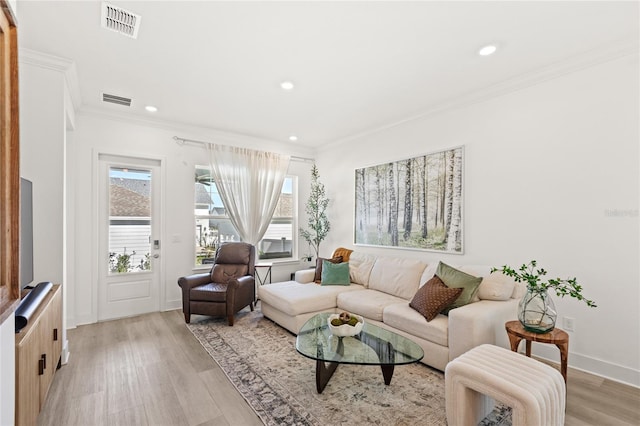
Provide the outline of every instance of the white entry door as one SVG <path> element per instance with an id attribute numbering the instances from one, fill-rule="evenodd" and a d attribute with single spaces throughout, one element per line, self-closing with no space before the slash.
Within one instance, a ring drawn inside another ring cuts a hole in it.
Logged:
<path id="1" fill-rule="evenodd" d="M 157 160 L 139 159 L 100 154 L 99 161 L 99 243 L 98 273 L 99 277 L 98 306 L 98 320 L 104 320 L 160 311 L 160 272 L 161 268 L 160 213 L 160 173 L 161 163 Z"/>

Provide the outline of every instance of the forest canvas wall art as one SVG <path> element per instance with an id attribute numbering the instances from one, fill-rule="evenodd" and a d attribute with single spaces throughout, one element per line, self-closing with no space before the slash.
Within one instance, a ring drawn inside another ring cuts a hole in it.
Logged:
<path id="1" fill-rule="evenodd" d="M 452 149 L 355 170 L 355 244 L 428 250 L 458 254 L 463 254 L 463 146 Z"/>

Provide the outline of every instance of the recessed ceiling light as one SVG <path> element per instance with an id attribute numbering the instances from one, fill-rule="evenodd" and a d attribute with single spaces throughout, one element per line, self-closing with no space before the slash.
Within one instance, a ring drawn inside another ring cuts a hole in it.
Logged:
<path id="1" fill-rule="evenodd" d="M 154 106 L 149 105 L 145 107 L 146 111 L 151 112 L 157 112 L 158 108 Z"/>
<path id="2" fill-rule="evenodd" d="M 297 141 L 298 139 L 298 137 L 294 135 L 291 135 L 289 138 L 290 141 Z"/>
<path id="3" fill-rule="evenodd" d="M 497 48 L 495 45 L 488 45 L 483 47 L 478 51 L 478 53 L 479 55 L 484 56 L 488 56 L 496 52 Z"/>
<path id="4" fill-rule="evenodd" d="M 293 90 L 294 86 L 293 82 L 289 81 L 283 81 L 280 85 L 282 89 L 288 91 Z"/>

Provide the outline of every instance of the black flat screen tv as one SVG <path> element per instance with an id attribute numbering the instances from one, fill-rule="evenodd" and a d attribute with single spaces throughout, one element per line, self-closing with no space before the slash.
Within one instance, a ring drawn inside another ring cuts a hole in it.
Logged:
<path id="1" fill-rule="evenodd" d="M 21 192 L 20 213 L 20 286 L 22 290 L 33 282 L 34 277 L 33 262 L 33 199 L 32 182 L 21 177 L 21 184 L 20 188 Z"/>

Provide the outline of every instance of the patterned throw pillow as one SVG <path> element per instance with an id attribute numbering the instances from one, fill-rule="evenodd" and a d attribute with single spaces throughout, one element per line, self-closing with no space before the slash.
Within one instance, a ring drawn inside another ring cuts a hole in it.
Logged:
<path id="1" fill-rule="evenodd" d="M 423 286 L 417 291 L 410 303 L 410 307 L 422 314 L 428 322 L 435 318 L 440 312 L 459 297 L 463 290 L 462 288 L 448 288 L 438 276 L 434 276 Z"/>
<path id="2" fill-rule="evenodd" d="M 343 260 L 342 256 L 336 256 L 336 257 L 329 259 L 321 258 L 317 258 L 315 271 L 314 282 L 319 284 L 320 282 L 321 284 L 322 270 L 322 264 L 323 260 L 325 260 L 335 264 L 341 263 L 344 261 Z"/>

